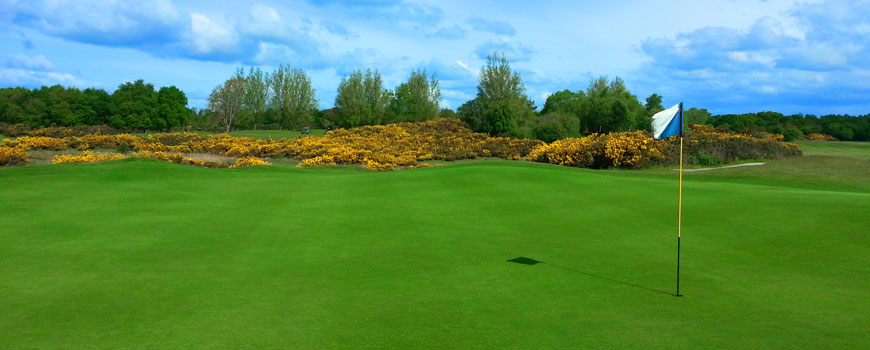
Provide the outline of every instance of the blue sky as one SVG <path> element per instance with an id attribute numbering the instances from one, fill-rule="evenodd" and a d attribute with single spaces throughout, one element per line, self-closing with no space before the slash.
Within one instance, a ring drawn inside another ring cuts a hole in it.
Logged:
<path id="1" fill-rule="evenodd" d="M 663 96 L 665 106 L 683 101 L 687 107 L 707 108 L 714 114 L 764 111 L 821 114 L 835 113 L 870 114 L 870 1 L 750 1 L 746 0 L 670 1 L 659 5 L 648 1 L 429 1 L 381 0 L 357 1 L 326 0 L 253 2 L 186 0 L 92 1 L 0 0 L 0 86 L 34 86 L 58 84 L 81 87 L 97 87 L 112 91 L 124 81 L 143 79 L 158 86 L 175 85 L 187 93 L 192 107 L 204 107 L 209 92 L 241 66 L 257 66 L 269 72 L 281 63 L 305 70 L 311 76 L 321 107 L 332 107 L 339 79 L 355 69 L 379 69 L 390 88 L 406 80 L 411 70 L 423 68 L 440 78 L 445 107 L 455 108 L 474 97 L 478 71 L 490 51 L 506 52 L 525 83 L 528 95 L 541 107 L 550 92 L 585 89 L 592 77 L 621 77 L 640 100 L 654 92 Z"/>

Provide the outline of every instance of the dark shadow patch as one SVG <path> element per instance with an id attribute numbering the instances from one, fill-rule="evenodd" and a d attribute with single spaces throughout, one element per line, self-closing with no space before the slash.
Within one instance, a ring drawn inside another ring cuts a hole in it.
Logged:
<path id="1" fill-rule="evenodd" d="M 513 259 L 507 260 L 507 262 L 511 262 L 520 264 L 529 265 L 534 265 L 542 262 L 540 261 L 529 258 L 523 257 L 518 257 Z"/>

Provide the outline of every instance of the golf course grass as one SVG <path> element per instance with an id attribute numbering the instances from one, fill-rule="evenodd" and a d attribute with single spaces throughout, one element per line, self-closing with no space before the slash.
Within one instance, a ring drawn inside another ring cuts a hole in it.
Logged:
<path id="1" fill-rule="evenodd" d="M 870 142 L 859 142 L 855 141 L 843 142 L 815 141 L 802 141 L 797 143 L 804 151 L 804 155 L 820 155 L 841 157 L 852 158 L 866 161 L 870 159 Z"/>
<path id="2" fill-rule="evenodd" d="M 299 168 L 282 165 L 233 169 L 205 169 L 139 158 L 95 164 L 65 164 L 0 168 L 0 349 L 228 348 L 335 349 L 385 348 L 396 349 L 670 349 L 869 349 L 870 307 L 870 173 L 864 160 L 826 154 L 770 161 L 765 166 L 725 169 L 684 174 L 681 297 L 675 297 L 677 172 L 665 168 L 635 171 L 594 171 L 518 161 L 486 160 L 453 163 L 432 168 L 379 173 L 353 167 Z"/>

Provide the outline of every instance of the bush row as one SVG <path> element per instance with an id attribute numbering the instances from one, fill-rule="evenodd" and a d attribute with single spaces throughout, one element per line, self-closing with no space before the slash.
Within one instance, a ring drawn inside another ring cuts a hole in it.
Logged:
<path id="1" fill-rule="evenodd" d="M 92 134 L 59 138 L 44 136 L 27 136 L 3 140 L 2 145 L 8 154 L 6 164 L 21 164 L 20 153 L 14 158 L 11 150 L 24 151 L 34 149 L 60 150 L 69 149 L 87 150 L 113 148 L 120 152 L 133 151 L 133 156 L 152 158 L 204 167 L 225 167 L 229 164 L 184 157 L 184 153 L 207 153 L 239 158 L 233 167 L 247 165 L 270 165 L 261 158 L 287 157 L 299 160 L 299 166 L 359 165 L 374 170 L 425 167 L 430 160 L 454 160 L 481 157 L 498 157 L 508 159 L 522 159 L 568 166 L 594 168 L 634 168 L 655 164 L 676 164 L 679 160 L 679 139 L 675 138 L 656 141 L 646 131 L 594 134 L 581 138 L 568 138 L 547 144 L 537 140 L 496 137 L 470 131 L 464 122 L 454 119 L 440 119 L 430 121 L 370 126 L 330 131 L 324 136 L 274 140 L 265 140 L 225 135 L 201 135 L 193 133 L 165 133 L 141 137 L 128 134 Z M 684 139 L 685 163 L 708 165 L 745 159 L 776 158 L 802 154 L 796 145 L 780 142 L 781 138 L 768 135 L 762 138 L 694 124 L 688 130 Z M 89 153 L 82 156 L 59 156 L 55 162 L 90 161 L 98 156 Z"/>
<path id="2" fill-rule="evenodd" d="M 657 164 L 677 164 L 680 159 L 680 141 L 678 137 L 673 137 L 663 140 L 654 140 L 646 131 L 602 134 L 593 134 L 583 138 L 571 138 L 560 140 L 535 148 L 526 158 L 527 160 L 561 165 L 599 169 L 604 168 L 633 168 Z M 781 142 L 782 138 L 774 137 L 759 138 L 749 135 L 731 132 L 702 125 L 693 125 L 687 130 L 683 143 L 683 158 L 685 164 L 712 165 L 748 159 L 770 159 L 801 155 L 802 151 L 797 145 Z"/>

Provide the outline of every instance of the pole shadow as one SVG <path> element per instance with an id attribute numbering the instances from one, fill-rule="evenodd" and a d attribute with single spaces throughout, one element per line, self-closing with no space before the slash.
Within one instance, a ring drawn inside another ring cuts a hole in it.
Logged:
<path id="1" fill-rule="evenodd" d="M 628 282 L 618 280 L 611 278 L 598 275 L 591 273 L 578 270 L 533 259 L 521 256 L 513 259 L 507 260 L 509 262 L 527 265 L 543 264 L 580 274 L 621 284 L 632 287 L 654 292 L 661 293 L 668 295 L 672 295 L 672 293 Z"/>

